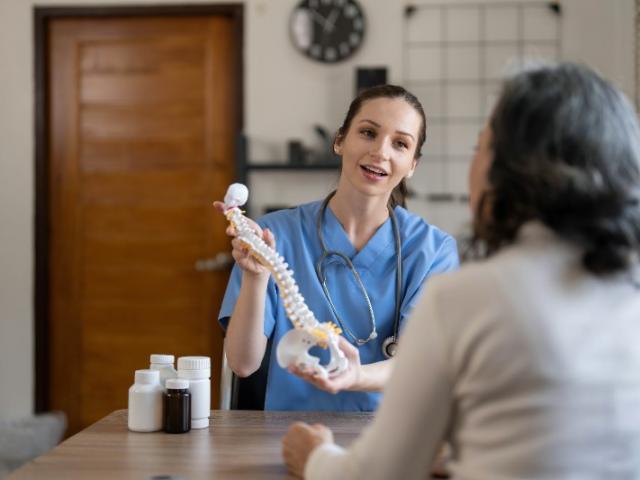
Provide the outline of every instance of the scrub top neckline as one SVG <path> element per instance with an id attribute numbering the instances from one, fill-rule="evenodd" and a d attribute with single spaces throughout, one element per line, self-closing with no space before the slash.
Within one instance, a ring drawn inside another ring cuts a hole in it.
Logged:
<path id="1" fill-rule="evenodd" d="M 352 262 L 356 266 L 363 268 L 368 268 L 384 253 L 388 256 L 396 254 L 393 230 L 391 219 L 389 216 L 378 228 L 373 235 L 367 242 L 360 251 L 357 251 L 351 242 L 343 226 L 328 204 L 322 223 L 322 230 L 325 243 L 328 250 L 336 250 L 346 255 Z M 320 203 L 318 212 L 321 212 L 322 207 Z"/>

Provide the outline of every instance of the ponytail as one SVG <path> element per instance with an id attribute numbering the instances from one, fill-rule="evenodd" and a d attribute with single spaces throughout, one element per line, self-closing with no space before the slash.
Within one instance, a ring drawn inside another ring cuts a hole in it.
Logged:
<path id="1" fill-rule="evenodd" d="M 399 184 L 395 187 L 391 194 L 388 202 L 388 206 L 392 209 L 395 209 L 396 206 L 400 206 L 406 209 L 406 199 L 408 195 L 408 189 L 406 184 L 406 180 L 403 178 Z"/>

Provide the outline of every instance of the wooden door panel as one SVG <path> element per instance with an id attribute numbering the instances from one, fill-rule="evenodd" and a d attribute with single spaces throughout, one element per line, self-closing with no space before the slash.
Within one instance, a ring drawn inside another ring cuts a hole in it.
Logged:
<path id="1" fill-rule="evenodd" d="M 138 200 L 153 205 L 158 204 L 177 207 L 200 206 L 203 197 L 209 193 L 213 173 L 202 174 L 200 170 L 194 169 L 181 169 L 175 172 L 159 171 L 133 172 L 120 172 L 110 173 L 104 172 L 85 174 L 83 196 L 85 204 L 92 205 L 108 205 L 112 206 L 129 205 Z"/>
<path id="2" fill-rule="evenodd" d="M 85 245 L 86 251 L 95 256 L 105 258 L 128 258 L 132 263 L 140 268 L 149 268 L 163 263 L 178 266 L 182 266 L 193 263 L 202 252 L 202 246 L 199 242 L 202 236 L 194 235 L 180 239 L 155 239 L 151 241 L 144 239 L 137 239 L 115 234 L 110 235 L 87 236 Z M 184 242 L 191 242 L 190 246 L 184 248 Z"/>
<path id="3" fill-rule="evenodd" d="M 108 235 L 115 230 L 119 235 L 142 240 L 147 238 L 149 242 L 154 242 L 153 236 L 174 239 L 192 238 L 193 234 L 204 234 L 206 228 L 198 217 L 213 216 L 211 205 L 185 206 L 177 205 L 145 204 L 143 199 L 140 205 L 88 205 L 84 206 L 85 214 L 83 228 L 86 224 L 86 233 L 98 236 L 104 233 Z M 174 230 L 167 231 L 167 223 L 175 226 Z M 157 196 L 162 196 L 160 191 Z"/>
<path id="4" fill-rule="evenodd" d="M 130 74 L 120 73 L 104 74 L 100 75 L 94 74 L 82 78 L 80 99 L 88 105 L 95 105 L 105 103 L 116 106 L 145 105 L 154 105 L 158 98 L 162 98 L 164 102 L 169 102 L 197 101 L 202 99 L 202 90 L 194 87 L 200 83 L 204 89 L 203 71 L 187 68 L 176 71 L 159 72 L 154 75 L 142 75 L 132 78 Z M 183 92 L 174 91 L 168 87 L 176 84 L 195 85 L 187 91 Z"/>
<path id="5" fill-rule="evenodd" d="M 118 408 L 124 408 L 135 368 L 147 368 L 149 353 L 212 356 L 212 398 L 216 406 L 223 337 L 215 319 L 229 272 L 196 272 L 195 261 L 229 249 L 224 219 L 211 208 L 212 200 L 221 198 L 234 173 L 234 137 L 238 112 L 233 102 L 238 79 L 234 77 L 232 21 L 228 17 L 68 19 L 53 20 L 50 31 L 50 197 L 51 319 L 50 405 L 69 414 L 70 434 Z"/>
<path id="6" fill-rule="evenodd" d="M 107 140 L 85 140 L 81 146 L 81 153 L 83 161 L 81 168 L 83 173 L 98 172 L 119 172 L 123 170 L 133 172 L 140 170 L 169 169 L 173 171 L 197 166 L 201 168 L 205 161 L 204 149 L 205 145 L 204 139 L 192 139 L 181 141 L 160 139 L 156 140 L 130 140 L 115 142 Z M 223 135 L 214 146 L 224 144 L 227 137 Z M 223 146 L 221 150 L 228 155 L 228 148 Z M 222 163 L 228 163 L 228 159 Z"/>
<path id="7" fill-rule="evenodd" d="M 88 140 L 95 140 L 108 139 L 114 141 L 136 139 L 152 140 L 156 139 L 173 140 L 192 140 L 200 137 L 204 128 L 204 119 L 201 112 L 195 111 L 172 111 L 166 107 L 155 109 L 149 108 L 144 116 L 139 115 L 137 107 L 127 110 L 120 108 L 98 107 L 83 107 L 80 129 L 80 134 Z"/>
<path id="8" fill-rule="evenodd" d="M 134 71 L 146 74 L 150 72 L 163 72 L 175 75 L 175 68 L 198 70 L 202 70 L 206 46 L 203 44 L 208 38 L 207 34 L 187 34 L 183 31 L 172 34 L 168 33 L 160 37 L 156 34 L 145 39 L 135 38 L 110 40 L 104 37 L 96 41 L 81 42 L 82 48 L 80 52 L 79 68 L 83 73 L 94 74 L 110 74 L 127 73 Z"/>

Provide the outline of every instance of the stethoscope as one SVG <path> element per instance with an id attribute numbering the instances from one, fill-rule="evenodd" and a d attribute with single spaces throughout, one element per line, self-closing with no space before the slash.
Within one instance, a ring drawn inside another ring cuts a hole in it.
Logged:
<path id="1" fill-rule="evenodd" d="M 316 264 L 316 271 L 320 282 L 331 309 L 340 327 L 353 341 L 356 345 L 361 346 L 378 337 L 375 316 L 370 299 L 360 276 L 350 259 L 344 254 L 336 250 L 328 251 L 324 242 L 322 231 L 322 221 L 329 202 L 335 193 L 335 191 L 326 197 L 321 206 L 317 219 L 317 236 L 323 252 Z M 371 331 L 367 338 L 363 339 L 357 337 L 340 317 L 330 295 L 324 271 L 324 261 L 332 256 L 336 256 L 342 259 L 353 275 L 366 302 L 369 316 Z M 382 345 L 382 352 L 385 358 L 391 358 L 396 354 L 399 324 L 402 286 L 402 262 L 401 239 L 396 217 L 393 209 L 389 207 L 389 214 L 393 228 L 397 261 L 396 278 L 395 309 L 393 335 L 385 339 Z"/>

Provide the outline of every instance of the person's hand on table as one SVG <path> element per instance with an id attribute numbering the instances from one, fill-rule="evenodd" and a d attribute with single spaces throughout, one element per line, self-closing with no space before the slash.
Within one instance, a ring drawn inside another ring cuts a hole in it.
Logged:
<path id="1" fill-rule="evenodd" d="M 315 448 L 326 443 L 333 443 L 333 434 L 329 428 L 321 424 L 310 425 L 302 422 L 295 422 L 289 428 L 282 441 L 282 453 L 285 464 L 291 474 L 300 478 L 303 477 L 306 464 L 310 455 Z"/>
<path id="2" fill-rule="evenodd" d="M 360 362 L 360 358 L 358 349 L 349 343 L 344 337 L 340 336 L 338 346 L 345 355 L 348 361 L 348 366 L 346 370 L 328 378 L 323 379 L 311 369 L 303 369 L 296 366 L 289 366 L 288 371 L 309 382 L 318 388 L 333 394 L 337 393 L 344 390 L 357 390 L 360 382 L 362 366 Z"/>

